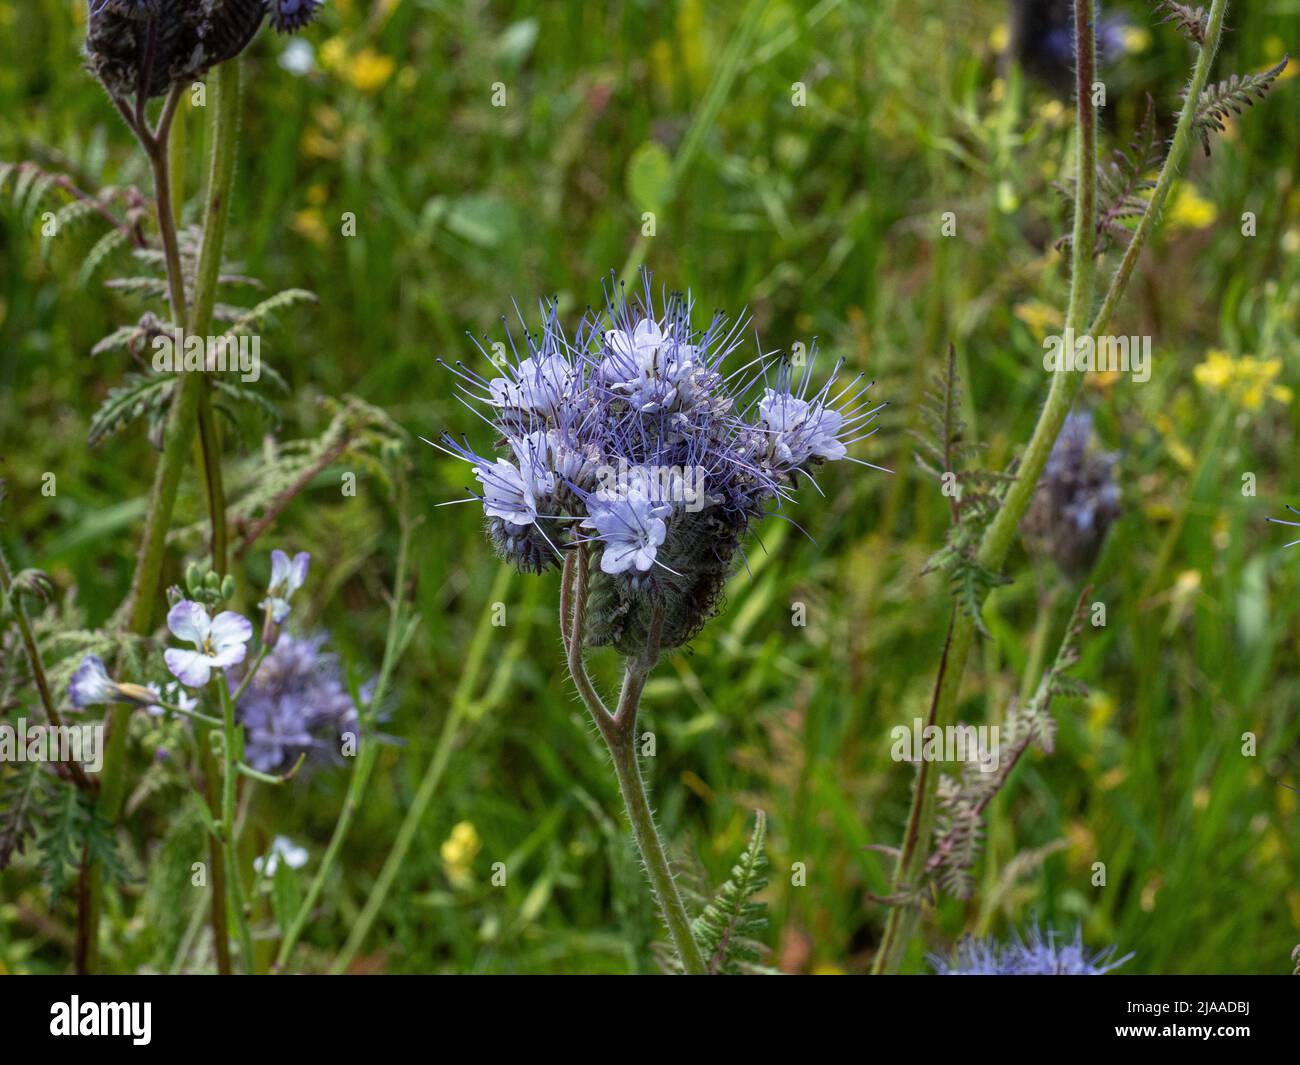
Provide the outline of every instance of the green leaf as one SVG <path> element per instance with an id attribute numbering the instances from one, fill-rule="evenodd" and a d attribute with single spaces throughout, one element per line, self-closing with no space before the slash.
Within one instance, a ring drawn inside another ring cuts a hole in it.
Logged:
<path id="1" fill-rule="evenodd" d="M 765 842 L 766 818 L 760 809 L 756 814 L 754 827 L 749 843 L 731 870 L 731 875 L 692 924 L 692 934 L 705 957 L 709 974 L 737 975 L 763 971 L 758 964 L 766 948 L 755 938 L 767 926 L 766 904 L 754 901 L 754 897 L 767 885 Z"/>
<path id="2" fill-rule="evenodd" d="M 660 214 L 664 211 L 671 196 L 672 163 L 668 153 L 662 145 L 654 141 L 647 141 L 636 149 L 629 161 L 626 176 L 627 193 L 638 210 Z"/>
<path id="3" fill-rule="evenodd" d="M 282 934 L 286 932 L 301 906 L 302 892 L 297 873 L 282 857 L 277 863 L 272 878 L 272 890 L 271 899 L 273 912 L 278 926 Z"/>
<path id="4" fill-rule="evenodd" d="M 526 18 L 510 25 L 500 36 L 496 44 L 497 57 L 507 69 L 516 70 L 523 65 L 533 51 L 540 27 L 536 18 Z"/>

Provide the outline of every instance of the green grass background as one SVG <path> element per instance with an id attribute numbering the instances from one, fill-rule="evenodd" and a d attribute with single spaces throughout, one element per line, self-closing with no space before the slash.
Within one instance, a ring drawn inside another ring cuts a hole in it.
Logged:
<path id="1" fill-rule="evenodd" d="M 228 253 L 272 288 L 311 288 L 321 303 L 284 313 L 262 353 L 289 381 L 284 436 L 321 431 L 320 396 L 358 393 L 419 436 L 450 427 L 489 443 L 434 360 L 473 357 L 465 332 L 500 334 L 500 315 L 556 294 L 571 322 L 636 251 L 642 209 L 656 209 L 657 234 L 641 247 L 657 280 L 734 314 L 747 307 L 767 349 L 811 341 L 876 378 L 884 429 L 856 453 L 896 472 L 829 467 L 796 516 L 816 542 L 770 521 L 728 590 L 727 608 L 685 652 L 668 657 L 647 687 L 644 712 L 658 749 L 647 769 L 665 836 L 719 881 L 744 843 L 755 807 L 769 814 L 773 962 L 788 971 L 864 971 L 883 925 L 890 861 L 867 847 L 898 842 L 913 774 L 890 759 L 889 729 L 925 712 L 950 601 L 939 577 L 921 571 L 945 533 L 946 500 L 914 467 L 910 437 L 922 391 L 952 341 L 966 381 L 966 420 L 999 467 L 1026 441 L 1047 384 L 1028 306 L 1062 307 L 1067 276 L 1050 244 L 1068 225 L 1068 205 L 1052 187 L 1072 149 L 1070 122 L 1044 86 L 999 74 L 1000 2 L 767 0 L 745 39 L 746 3 L 336 1 L 307 33 L 317 70 L 299 77 L 277 65 L 286 42 L 265 31 L 245 60 L 244 126 Z M 1084 390 L 1106 445 L 1119 451 L 1124 510 L 1091 577 L 1108 624 L 1085 632 L 1079 675 L 1093 696 L 1057 704 L 1058 750 L 1028 758 L 996 805 L 975 901 L 943 900 L 923 921 L 925 947 L 944 950 L 967 930 L 1001 933 L 1035 919 L 1135 953 L 1125 972 L 1283 973 L 1300 934 L 1300 811 L 1280 780 L 1300 787 L 1300 551 L 1263 518 L 1300 499 L 1299 400 L 1242 411 L 1192 378 L 1210 348 L 1284 360 L 1279 382 L 1297 389 L 1300 97 L 1290 80 L 1187 168 L 1184 185 L 1216 210 L 1164 231 L 1145 255 L 1115 329 L 1155 338 L 1153 378 Z M 650 970 L 658 925 L 622 825 L 613 773 L 566 680 L 555 625 L 558 578 L 505 576 L 484 541 L 475 507 L 433 507 L 462 493 L 468 470 L 420 443 L 411 451 L 418 633 L 395 678 L 384 730 L 393 737 L 299 957 L 307 970 L 326 966 L 365 901 L 455 699 L 469 707 L 439 791 L 356 968 L 393 971 L 556 972 Z M 0 466 L 10 492 L 0 532 L 17 565 L 40 565 L 95 625 L 107 621 L 127 588 L 156 454 L 137 427 L 91 450 L 84 441 L 90 416 L 130 366 L 121 354 L 90 358 L 93 342 L 143 309 L 121 293 L 73 284 L 96 224 L 40 253 L 39 223 L 7 207 L 0 218 Z M 0 0 L 0 158 L 65 162 L 87 185 L 148 183 L 138 151 L 79 61 L 84 6 L 62 0 Z M 379 479 L 362 475 L 356 499 L 340 495 L 338 467 L 321 476 L 243 565 L 251 596 L 265 579 L 271 545 L 313 552 L 309 610 L 359 677 L 378 668 L 396 545 L 396 515 Z M 961 695 L 963 719 L 998 718 L 1017 691 L 1035 633 L 1055 647 L 1078 589 L 1016 549 Z M 1107 148 L 1125 140 L 1149 90 L 1167 120 L 1191 64 L 1185 42 L 1136 3 L 1122 7 L 1150 39 L 1108 68 Z M 50 904 L 29 864 L 0 876 L 0 964 L 11 972 L 67 969 L 72 904 Z M 141 904 L 178 791 L 143 800 L 122 837 L 142 880 L 111 901 L 109 964 L 127 970 L 160 964 Z M 258 797 L 254 836 L 288 835 L 320 858 L 347 784 L 343 768 Z M 1300 2 L 1235 5 L 1217 75 L 1260 69 L 1300 46 Z M 464 876 L 452 875 L 441 844 L 465 821 L 481 843 Z M 195 215 L 204 125 L 192 112 L 186 190 Z M 655 165 L 694 143 L 674 189 Z M 187 476 L 180 518 L 201 520 L 201 491 Z M 256 463 L 260 427 L 228 444 Z M 598 657 L 596 679 L 613 686 L 618 663 Z M 942 212 L 957 213 L 957 236 L 939 237 Z M 1258 236 L 1241 236 L 1242 211 L 1258 214 Z M 484 622 L 495 601 L 507 605 L 504 627 Z M 357 236 L 340 236 L 341 213 L 356 213 Z M 43 472 L 57 474 L 57 496 L 40 494 Z M 1242 757 L 1245 731 L 1258 735 L 1258 756 Z M 506 862 L 507 885 L 490 884 L 492 863 Z M 926 968 L 918 941 L 908 968 Z"/>

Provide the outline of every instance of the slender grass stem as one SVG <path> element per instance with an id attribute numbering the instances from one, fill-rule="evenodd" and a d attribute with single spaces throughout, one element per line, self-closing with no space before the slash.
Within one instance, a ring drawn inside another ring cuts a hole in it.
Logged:
<path id="1" fill-rule="evenodd" d="M 463 723 L 473 703 L 472 694 L 476 687 L 485 662 L 492 632 L 492 604 L 502 600 L 513 576 L 511 569 L 502 567 L 489 594 L 489 608 L 485 610 L 470 645 L 465 664 L 435 749 L 396 836 L 391 850 L 342 949 L 330 967 L 330 974 L 344 973 L 364 942 L 388 895 L 444 774 Z"/>
<path id="2" fill-rule="evenodd" d="M 283 971 L 314 909 L 337 859 L 355 816 L 361 807 L 379 750 L 379 743 L 370 734 L 375 718 L 375 711 L 386 695 L 392 674 L 405 643 L 405 634 L 409 627 L 404 619 L 403 598 L 407 577 L 412 523 L 409 519 L 404 481 L 399 480 L 398 504 L 400 525 L 399 541 L 387 635 L 380 672 L 367 708 L 361 720 L 360 747 L 343 806 L 321 862 L 300 905 L 286 928 L 274 961 L 274 971 Z"/>
<path id="3" fill-rule="evenodd" d="M 1197 103 L 1206 84 L 1221 37 L 1227 0 L 1213 0 L 1205 29 L 1205 44 L 1200 48 L 1175 133 L 1147 207 L 1114 274 L 1101 305 L 1086 332 L 1094 338 L 1108 327 L 1140 256 L 1161 215 L 1178 170 L 1191 144 Z M 1083 373 L 1054 373 L 1047 399 L 1015 479 L 981 542 L 977 560 L 988 569 L 1000 570 L 1065 419 L 1084 381 Z M 937 776 L 922 762 L 893 882 L 893 894 L 904 895 L 918 884 L 928 855 L 934 819 Z M 1084 158 L 1085 144 L 1096 144 L 1087 131 L 1096 127 L 1091 105 L 1091 72 L 1095 67 L 1095 41 L 1089 0 L 1076 2 L 1076 47 L 1079 75 L 1079 139 L 1077 212 L 1081 215 L 1087 204 L 1095 205 L 1095 192 L 1084 193 L 1084 185 L 1095 184 L 1095 158 Z M 974 619 L 962 611 L 954 611 L 936 685 L 929 722 L 942 728 L 953 723 L 957 698 L 974 634 Z M 892 908 L 872 970 L 884 974 L 899 971 L 916 924 L 919 909 L 914 901 Z M 1076 217 L 1072 282 L 1067 324 L 1082 322 L 1092 308 L 1080 289 L 1082 247 L 1092 256 L 1092 240 L 1087 236 L 1096 220 Z"/>

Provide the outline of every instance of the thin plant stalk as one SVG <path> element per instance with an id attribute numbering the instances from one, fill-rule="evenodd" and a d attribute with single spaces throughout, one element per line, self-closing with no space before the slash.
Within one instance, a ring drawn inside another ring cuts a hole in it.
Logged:
<path id="1" fill-rule="evenodd" d="M 255 954 L 248 922 L 248 911 L 237 851 L 236 806 L 238 776 L 237 761 L 242 746 L 236 721 L 235 702 L 230 692 L 224 671 L 219 671 L 212 683 L 217 691 L 222 708 L 223 726 L 221 810 L 220 826 L 225 860 L 230 908 L 233 915 L 242 964 L 245 972 L 252 975 L 255 971 Z"/>
<path id="2" fill-rule="evenodd" d="M 657 606 L 652 615 L 646 647 L 640 656 L 628 656 L 623 684 L 615 713 L 610 714 L 588 677 L 583 660 L 583 637 L 588 590 L 586 547 L 580 544 L 566 555 L 562 577 L 561 622 L 570 673 L 610 753 L 632 830 L 648 877 L 682 967 L 688 975 L 705 975 L 708 969 L 691 930 L 691 922 L 684 905 L 654 821 L 638 759 L 636 747 L 636 723 L 644 684 L 659 658 L 663 615 L 662 606 Z"/>
<path id="3" fill-rule="evenodd" d="M 1139 258 L 1160 217 L 1179 168 L 1192 143 L 1197 102 L 1206 85 L 1222 33 L 1227 0 L 1213 0 L 1205 27 L 1205 44 L 1201 46 L 1170 148 L 1147 206 L 1115 272 L 1102 303 L 1085 333 L 1078 328 L 1091 309 L 1091 295 L 1086 298 L 1077 279 L 1090 276 L 1090 267 L 1082 262 L 1084 248 L 1092 260 L 1094 218 L 1080 218 L 1086 205 L 1095 205 L 1095 156 L 1084 159 L 1084 144 L 1095 144 L 1095 117 L 1090 99 L 1095 72 L 1095 37 L 1089 1 L 1076 2 L 1076 50 L 1079 73 L 1078 105 L 1079 127 L 1078 192 L 1072 262 L 1073 277 L 1067 322 L 1078 336 L 1098 336 L 1108 328 Z M 1015 479 L 982 539 L 977 561 L 995 572 L 1002 566 L 1066 417 L 1084 382 L 1083 372 L 1054 374 L 1046 401 Z M 920 880 L 929 852 L 935 814 L 936 776 L 923 761 L 893 878 L 893 895 L 905 895 Z M 975 632 L 974 618 L 954 608 L 936 682 L 928 723 L 943 728 L 953 723 L 958 693 Z M 913 900 L 892 907 L 873 967 L 875 973 L 891 973 L 899 970 L 917 923 L 918 907 Z"/>
<path id="4" fill-rule="evenodd" d="M 375 708 L 381 705 L 387 691 L 392 673 L 403 650 L 416 619 L 407 619 L 402 606 L 407 577 L 411 528 L 407 507 L 405 482 L 399 479 L 398 500 L 400 533 L 388 627 L 379 675 L 361 725 L 357 759 L 342 808 L 321 863 L 301 903 L 286 928 L 276 956 L 273 969 L 278 972 L 284 969 L 323 890 L 325 882 L 332 871 L 355 816 L 361 806 L 380 748 L 378 741 L 370 735 L 375 716 Z"/>
<path id="5" fill-rule="evenodd" d="M 396 836 L 393 845 L 360 913 L 354 922 L 344 946 L 331 965 L 329 972 L 336 975 L 345 972 L 363 944 L 387 897 L 441 781 L 460 733 L 460 729 L 473 704 L 472 696 L 485 662 L 492 632 L 492 612 L 490 608 L 484 612 L 469 648 L 467 658 L 434 751 Z M 488 604 L 502 601 L 514 573 L 510 569 L 502 567 L 489 593 Z"/>
<path id="6" fill-rule="evenodd" d="M 13 577 L 3 546 L 0 544 L 0 589 L 12 612 L 24 647 L 30 670 L 49 724 L 60 730 L 63 726 L 62 716 L 57 708 L 44 666 L 43 659 L 31 625 L 21 591 L 15 591 Z M 93 786 L 80 763 L 71 759 L 68 763 L 69 772 L 78 786 L 84 790 L 92 790 Z"/>

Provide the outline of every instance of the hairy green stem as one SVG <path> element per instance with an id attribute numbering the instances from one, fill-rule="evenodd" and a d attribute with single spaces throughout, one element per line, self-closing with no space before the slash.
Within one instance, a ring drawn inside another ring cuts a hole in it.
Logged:
<path id="1" fill-rule="evenodd" d="M 586 547 L 580 544 L 565 555 L 561 596 L 561 623 L 571 675 L 611 755 L 629 821 L 653 891 L 684 971 L 690 975 L 706 975 L 707 967 L 691 930 L 691 925 L 653 818 L 636 751 L 636 722 L 645 681 L 659 659 L 663 609 L 657 606 L 651 621 L 646 648 L 640 656 L 628 658 L 616 712 L 611 715 L 591 683 L 583 662 L 582 650 L 588 588 Z"/>
<path id="2" fill-rule="evenodd" d="M 1095 337 L 1108 327 L 1141 253 L 1159 219 L 1180 165 L 1192 142 L 1197 101 L 1205 88 L 1221 36 L 1227 0 L 1213 0 L 1205 33 L 1172 142 L 1150 200 L 1086 335 Z M 1003 565 L 1063 423 L 1084 381 L 1083 373 L 1055 373 L 1044 406 L 1016 476 L 982 540 L 977 557 L 980 564 L 996 571 Z M 928 855 L 935 813 L 936 775 L 922 762 L 893 880 L 894 895 L 904 895 L 918 884 Z M 928 722 L 942 728 L 953 723 L 957 697 L 975 631 L 974 619 L 962 611 L 954 611 Z M 1079 77 L 1079 196 L 1075 209 L 1081 212 L 1085 203 L 1095 203 L 1095 192 L 1085 195 L 1084 185 L 1095 182 L 1095 160 L 1082 157 L 1089 127 L 1095 128 L 1095 116 L 1091 114 L 1091 74 L 1085 84 L 1084 69 L 1093 70 L 1095 46 L 1091 20 L 1076 18 L 1077 32 L 1086 21 L 1086 32 L 1078 33 Z M 899 971 L 919 913 L 915 899 L 892 908 L 872 969 L 879 974 Z M 1079 291 L 1081 236 L 1096 223 L 1089 219 L 1082 230 L 1076 217 L 1072 289 L 1067 324 L 1075 328 L 1086 319 L 1092 301 Z"/>

